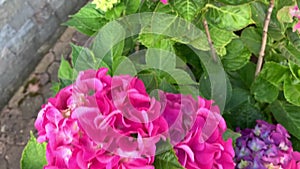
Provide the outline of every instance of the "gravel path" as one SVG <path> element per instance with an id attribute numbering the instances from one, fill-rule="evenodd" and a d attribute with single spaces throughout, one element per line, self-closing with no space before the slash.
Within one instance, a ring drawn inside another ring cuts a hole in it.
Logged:
<path id="1" fill-rule="evenodd" d="M 41 107 L 41 105 L 47 102 L 48 98 L 52 96 L 51 85 L 52 83 L 57 81 L 57 73 L 60 63 L 61 56 L 63 56 L 67 59 L 70 59 L 71 48 L 69 44 L 72 43 L 79 45 L 84 45 L 88 38 L 72 29 L 68 28 L 56 43 L 43 58 L 35 70 L 18 90 L 5 107 L 0 112 L 0 169 L 19 169 L 20 167 L 19 163 L 22 151 L 29 138 L 29 133 L 31 130 L 35 132 L 34 123 L 36 117 Z"/>

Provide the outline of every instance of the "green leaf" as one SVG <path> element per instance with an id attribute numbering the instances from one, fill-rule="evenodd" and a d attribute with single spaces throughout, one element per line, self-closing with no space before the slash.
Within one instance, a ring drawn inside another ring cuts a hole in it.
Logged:
<path id="1" fill-rule="evenodd" d="M 126 9 L 126 5 L 125 7 L 124 3 L 119 3 L 111 9 L 106 12 L 105 13 L 105 18 L 108 20 L 114 20 L 120 17 L 125 9 Z"/>
<path id="2" fill-rule="evenodd" d="M 95 57 L 92 51 L 91 52 L 88 48 L 74 45 L 71 44 L 72 50 L 72 59 L 73 71 L 80 72 L 78 71 L 83 71 L 89 69 L 98 69 Z"/>
<path id="3" fill-rule="evenodd" d="M 286 6 L 282 8 L 278 11 L 277 16 L 278 21 L 282 23 L 292 23 L 293 21 L 292 15 L 291 17 L 289 10 L 290 11 L 291 6 Z"/>
<path id="4" fill-rule="evenodd" d="M 232 95 L 230 100 L 226 105 L 225 110 L 230 112 L 231 111 L 236 109 L 242 105 L 243 104 L 252 102 L 251 101 L 252 97 L 249 91 L 244 89 L 238 88 L 233 88 L 232 91 Z"/>
<path id="5" fill-rule="evenodd" d="M 300 81 L 300 65 L 295 63 L 296 62 L 290 61 L 289 60 L 289 64 L 288 62 L 290 71 L 292 73 L 293 77 L 294 78 L 299 81 Z"/>
<path id="6" fill-rule="evenodd" d="M 300 140 L 293 136 L 292 136 L 290 140 L 291 140 L 293 148 L 294 151 L 298 151 L 299 153 L 300 149 Z"/>
<path id="7" fill-rule="evenodd" d="M 184 169 L 184 167 L 179 163 L 178 158 L 176 155 L 174 150 L 171 144 L 167 142 L 159 142 L 157 146 L 157 150 L 154 163 L 155 168 L 160 169 Z"/>
<path id="8" fill-rule="evenodd" d="M 144 82 L 147 93 L 152 93 L 150 92 L 156 89 L 158 89 L 159 81 L 158 83 L 158 78 L 155 72 L 156 71 L 147 71 L 145 72 L 145 71 L 138 74 L 138 78 L 142 80 Z"/>
<path id="9" fill-rule="evenodd" d="M 255 73 L 256 65 L 254 63 L 250 62 L 249 63 L 244 66 L 244 67 L 240 69 L 235 72 L 228 72 L 229 78 L 233 86 L 234 86 L 245 89 L 249 90 L 255 78 Z"/>
<path id="10" fill-rule="evenodd" d="M 37 141 L 32 132 L 30 132 L 30 138 L 26 146 L 23 151 L 20 164 L 21 168 L 22 169 L 42 169 L 44 165 L 48 164 L 47 163 L 46 156 L 46 143 L 41 144 L 37 142 Z"/>
<path id="11" fill-rule="evenodd" d="M 295 105 L 300 106 L 300 83 L 296 84 L 293 84 L 291 78 L 286 78 L 284 82 L 284 95 L 287 101 Z"/>
<path id="12" fill-rule="evenodd" d="M 216 26 L 221 29 L 224 29 L 230 31 L 235 31 L 240 30 L 244 28 L 253 22 L 251 19 L 251 10 L 250 5 L 246 4 L 237 6 L 225 6 L 219 7 L 208 4 L 207 7 L 208 7 L 208 11 L 206 14 L 206 18 L 209 23 Z"/>
<path id="13" fill-rule="evenodd" d="M 139 8 L 139 7 L 141 3 L 141 1 L 139 0 L 125 0 L 125 2 L 124 2 L 126 7 L 125 14 L 128 15 L 136 13 Z"/>
<path id="14" fill-rule="evenodd" d="M 155 49 L 151 48 L 153 49 L 148 49 L 146 55 L 146 65 L 150 67 L 151 68 L 153 68 L 164 71 L 172 70 L 176 68 L 176 57 L 173 53 L 159 49 Z"/>
<path id="15" fill-rule="evenodd" d="M 125 34 L 126 34 L 125 28 L 119 23 L 117 21 L 113 21 L 108 24 L 104 27 L 100 31 L 95 38 L 92 48 L 92 51 L 95 55 L 95 62 L 97 63 L 101 63 L 99 62 L 103 61 L 110 67 L 112 66 L 113 58 L 115 57 L 122 56 L 122 54 L 124 47 Z"/>
<path id="16" fill-rule="evenodd" d="M 195 17 L 196 14 L 204 7 L 205 3 L 205 1 L 203 0 L 181 0 L 179 1 L 170 1 L 170 3 L 175 10 L 176 11 L 177 11 L 180 16 L 189 21 L 192 21 Z"/>
<path id="17" fill-rule="evenodd" d="M 275 9 L 279 10 L 285 7 L 290 6 L 294 6 L 295 4 L 295 0 L 282 0 L 278 1 L 275 1 L 275 7 L 274 5 Z M 289 13 L 288 11 L 287 13 Z"/>
<path id="18" fill-rule="evenodd" d="M 242 104 L 237 108 L 233 110 L 230 111 L 230 113 L 224 113 L 223 115 L 227 123 L 228 122 L 233 128 L 237 128 L 238 127 L 242 129 L 249 128 L 253 128 L 256 124 L 256 120 L 264 120 L 265 118 L 263 114 L 264 113 L 261 113 L 259 109 L 252 104 L 250 103 L 246 103 Z"/>
<path id="19" fill-rule="evenodd" d="M 300 4 L 300 0 L 296 0 L 297 5 L 299 8 Z"/>
<path id="20" fill-rule="evenodd" d="M 212 93 L 211 82 L 207 74 L 208 73 L 203 73 L 199 81 L 199 86 L 200 94 L 207 99 L 212 99 L 211 96 L 212 98 Z M 226 102 L 229 102 L 231 98 L 232 94 L 232 87 L 230 82 L 227 76 L 226 78 L 226 95 L 224 99 L 226 99 Z M 216 92 L 215 95 L 218 95 Z M 216 91 L 218 91 L 217 89 Z"/>
<path id="21" fill-rule="evenodd" d="M 164 78 L 160 81 L 162 82 L 159 84 L 159 89 L 160 89 L 166 92 L 173 93 L 178 93 L 177 89 L 172 85 Z"/>
<path id="22" fill-rule="evenodd" d="M 60 66 L 58 72 L 58 78 L 63 79 L 70 80 L 74 80 L 73 75 L 74 71 L 73 73 L 73 70 L 70 65 L 68 61 L 63 58 L 65 57 L 61 57 L 61 61 Z"/>
<path id="23" fill-rule="evenodd" d="M 278 48 L 282 55 L 283 56 L 287 59 L 291 60 L 297 63 L 300 63 L 300 52 L 296 47 L 291 44 L 280 43 L 278 47 Z"/>
<path id="24" fill-rule="evenodd" d="M 251 4 L 252 18 L 259 29 L 262 30 L 264 25 L 265 18 L 268 10 L 268 4 L 258 1 L 253 1 Z M 272 13 L 269 25 L 268 32 L 268 36 L 276 40 L 281 40 L 283 37 L 284 39 L 284 29 L 282 24 L 277 20 L 277 15 L 276 17 L 277 12 L 275 9 Z"/>
<path id="25" fill-rule="evenodd" d="M 232 32 L 233 31 L 228 31 L 220 29 L 214 26 L 209 26 L 209 30 L 211 35 L 211 38 L 214 44 L 214 46 L 217 50 L 216 49 L 217 53 L 221 56 L 224 56 L 226 54 L 226 51 L 225 46 L 230 43 L 233 39 L 239 37 Z M 225 51 L 225 52 L 220 52 L 222 51 L 217 49 L 224 49 Z M 221 35 L 223 36 L 220 36 Z"/>
<path id="26" fill-rule="evenodd" d="M 227 47 L 227 54 L 222 58 L 222 62 L 226 70 L 233 71 L 237 70 L 243 67 L 250 61 L 251 53 L 244 45 L 241 39 L 234 39 Z"/>
<path id="27" fill-rule="evenodd" d="M 104 14 L 95 8 L 95 5 L 88 3 L 87 5 L 81 8 L 79 12 L 78 11 L 75 15 L 71 15 L 71 19 L 67 21 L 67 22 L 63 24 L 74 28 L 82 33 L 87 34 L 85 35 L 91 36 L 95 34 L 98 30 L 108 22 L 105 18 Z"/>
<path id="28" fill-rule="evenodd" d="M 282 83 L 289 74 L 288 71 L 289 71 L 288 67 L 274 62 L 266 62 L 264 65 L 262 70 L 259 76 L 263 78 L 279 89 L 283 88 L 282 87 Z"/>
<path id="29" fill-rule="evenodd" d="M 241 35 L 241 39 L 247 48 L 253 53 L 257 56 L 258 56 L 260 51 L 261 47 L 262 36 L 261 33 L 259 33 L 257 29 L 253 27 L 249 27 L 244 30 L 243 31 Z"/>
<path id="30" fill-rule="evenodd" d="M 257 101 L 265 103 L 270 103 L 274 102 L 277 98 L 279 94 L 279 89 L 275 86 L 266 80 L 264 79 L 260 76 L 258 76 L 255 80 L 251 87 L 251 92 L 254 96 Z"/>
<path id="31" fill-rule="evenodd" d="M 130 59 L 124 56 L 120 56 L 122 57 L 118 57 L 115 62 L 114 61 L 112 67 L 113 71 L 113 75 L 123 75 L 128 74 L 126 75 L 136 76 L 137 72 L 135 66 Z"/>
<path id="32" fill-rule="evenodd" d="M 293 32 L 291 28 L 288 28 L 290 29 L 286 29 L 288 30 L 286 31 L 288 39 L 296 49 L 300 51 L 300 34 Z"/>
<path id="33" fill-rule="evenodd" d="M 297 138 L 298 139 L 300 139 L 300 112 L 299 114 L 300 107 L 295 106 L 284 102 L 277 101 L 270 105 L 270 110 L 274 116 L 277 122 L 283 125 L 289 132 L 291 134 Z"/>
<path id="34" fill-rule="evenodd" d="M 233 141 L 234 143 L 238 137 L 239 138 L 241 135 L 240 133 L 235 132 L 230 129 L 227 129 L 223 134 L 223 136 L 222 136 L 225 141 L 227 141 L 230 137 Z"/>
<path id="35" fill-rule="evenodd" d="M 218 1 L 226 4 L 233 5 L 238 5 L 251 2 L 254 0 L 216 0 Z"/>
<path id="36" fill-rule="evenodd" d="M 57 93 L 58 93 L 61 88 L 61 84 L 58 82 L 53 82 L 51 88 L 53 98 Z"/>

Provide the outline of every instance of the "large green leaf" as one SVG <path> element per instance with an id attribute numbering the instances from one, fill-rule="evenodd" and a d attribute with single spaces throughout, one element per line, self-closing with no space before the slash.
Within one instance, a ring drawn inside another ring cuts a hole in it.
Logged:
<path id="1" fill-rule="evenodd" d="M 208 73 L 203 73 L 199 81 L 199 86 L 200 94 L 207 99 L 212 99 L 212 91 L 213 93 L 211 86 L 212 85 L 208 75 L 206 74 Z M 226 102 L 229 102 L 231 98 L 232 92 L 232 87 L 229 79 L 226 76 L 226 96 L 223 98 L 226 99 Z M 215 93 L 215 95 L 218 95 L 218 93 Z M 221 95 L 223 92 L 219 94 Z M 218 91 L 217 89 L 216 91 Z"/>
<path id="2" fill-rule="evenodd" d="M 255 80 L 251 87 L 251 92 L 254 96 L 257 101 L 262 102 L 270 103 L 274 102 L 277 98 L 279 94 L 279 89 L 275 86 L 266 80 L 264 79 L 260 76 L 258 76 Z"/>
<path id="3" fill-rule="evenodd" d="M 157 149 L 154 164 L 155 168 L 160 169 L 184 169 L 184 167 L 178 162 L 178 158 L 175 153 L 175 152 L 171 144 L 167 142 L 162 142 L 162 141 L 157 144 Z"/>
<path id="4" fill-rule="evenodd" d="M 289 67 L 290 71 L 292 74 L 293 78 L 294 78 L 300 82 L 300 65 L 293 62 L 294 61 L 289 61 Z"/>
<path id="5" fill-rule="evenodd" d="M 243 104 L 233 110 L 230 111 L 230 113 L 224 113 L 223 115 L 225 119 L 234 129 L 238 127 L 242 129 L 249 128 L 253 128 L 256 124 L 256 120 L 260 119 L 263 120 L 265 119 L 264 115 L 260 111 L 259 109 L 252 104 L 247 102 Z"/>
<path id="6" fill-rule="evenodd" d="M 287 34 L 288 40 L 292 43 L 295 48 L 300 51 L 300 34 L 293 32 L 291 28 L 289 28 L 289 30 L 288 28 L 286 32 Z"/>
<path id="7" fill-rule="evenodd" d="M 147 66 L 164 71 L 172 70 L 176 68 L 176 55 L 173 54 L 173 53 L 159 49 L 148 49 L 148 50 L 146 54 L 146 62 Z"/>
<path id="8" fill-rule="evenodd" d="M 294 46 L 292 44 L 280 43 L 278 46 L 278 48 L 282 55 L 283 56 L 287 59 L 289 59 L 297 63 L 300 63 L 300 51 Z"/>
<path id="9" fill-rule="evenodd" d="M 293 21 L 292 15 L 291 17 L 289 10 L 290 11 L 291 6 L 286 6 L 282 8 L 278 11 L 277 16 L 278 21 L 282 23 L 292 23 Z"/>
<path id="10" fill-rule="evenodd" d="M 270 105 L 270 110 L 274 116 L 276 120 L 286 128 L 289 132 L 290 133 L 298 139 L 300 139 L 300 107 L 295 106 L 284 102 L 277 101 Z"/>
<path id="11" fill-rule="evenodd" d="M 295 105 L 300 106 L 300 83 L 296 84 L 292 84 L 294 83 L 292 82 L 291 78 L 286 78 L 284 82 L 284 95 L 287 101 Z"/>
<path id="12" fill-rule="evenodd" d="M 214 25 L 221 29 L 223 29 L 231 31 L 235 31 L 240 30 L 244 28 L 253 22 L 251 18 L 251 9 L 249 4 L 247 4 L 236 6 L 228 6 L 230 5 L 219 7 L 215 6 L 211 4 L 207 4 L 208 10 L 206 14 L 206 18 L 209 23 Z"/>
<path id="13" fill-rule="evenodd" d="M 280 1 L 275 1 L 275 5 L 274 8 L 278 10 L 279 10 L 285 7 L 290 6 L 294 6 L 295 4 L 295 0 L 278 0 Z"/>
<path id="14" fill-rule="evenodd" d="M 237 38 L 237 34 L 236 36 L 232 31 L 228 31 L 220 29 L 214 26 L 211 26 L 210 24 L 209 29 L 211 36 L 211 38 L 214 44 L 214 47 L 217 49 L 219 49 L 220 48 L 225 50 L 225 52 L 224 54 L 220 52 L 219 51 L 219 50 L 216 50 L 219 55 L 222 56 L 226 54 L 226 51 L 225 46 L 231 42 L 234 38 Z M 223 36 L 220 36 L 221 35 Z"/>
<path id="15" fill-rule="evenodd" d="M 238 70 L 234 72 L 228 72 L 229 76 L 229 78 L 233 86 L 234 86 L 248 90 L 249 90 L 255 78 L 255 73 L 256 65 L 254 63 L 250 62 L 249 63 L 245 65 L 245 66 Z"/>
<path id="16" fill-rule="evenodd" d="M 248 103 L 250 103 L 252 99 L 252 97 L 250 93 L 250 91 L 244 89 L 238 88 L 233 88 L 232 91 L 232 95 L 230 101 L 226 104 L 225 111 L 229 111 L 229 112 L 233 110 L 235 110 L 243 104 Z"/>
<path id="17" fill-rule="evenodd" d="M 95 59 L 95 60 L 97 64 L 103 61 L 111 68 L 112 64 L 114 57 L 122 56 L 122 54 L 124 47 L 125 34 L 126 34 L 125 28 L 122 25 L 115 21 L 113 21 L 108 24 L 101 29 L 95 38 L 92 48 L 92 52 L 94 53 Z"/>
<path id="18" fill-rule="evenodd" d="M 235 39 L 226 47 L 228 52 L 227 53 L 222 59 L 222 62 L 225 69 L 230 71 L 234 71 L 239 69 L 243 67 L 250 61 L 251 53 L 244 45 L 241 39 Z"/>
<path id="19" fill-rule="evenodd" d="M 289 69 L 288 67 L 275 62 L 266 62 L 259 76 L 263 78 L 275 86 L 280 89 L 282 88 L 282 83 L 289 74 Z"/>
<path id="20" fill-rule="evenodd" d="M 65 57 L 61 57 L 61 61 L 60 66 L 58 72 L 58 78 L 68 80 L 74 80 L 73 76 L 74 78 L 73 73 L 74 73 L 72 68 L 71 67 L 68 61 L 63 58 Z"/>
<path id="21" fill-rule="evenodd" d="M 120 17 L 124 11 L 125 11 L 126 7 L 124 3 L 120 3 L 116 5 L 116 6 L 109 10 L 105 12 L 105 17 L 106 19 L 112 21 L 110 20 L 114 20 Z"/>
<path id="22" fill-rule="evenodd" d="M 259 29 L 262 30 L 264 25 L 265 18 L 268 10 L 269 5 L 260 1 L 253 1 L 251 4 L 252 18 Z M 282 24 L 277 20 L 277 12 L 275 9 L 272 13 L 271 18 L 268 29 L 268 36 L 269 36 L 276 40 L 280 40 L 280 39 L 284 38 L 284 28 Z"/>
<path id="23" fill-rule="evenodd" d="M 189 21 L 192 21 L 195 17 L 196 14 L 204 7 L 205 3 L 206 0 L 179 0 L 177 1 L 170 1 L 170 2 L 172 6 L 179 14 L 182 17 Z"/>
<path id="24" fill-rule="evenodd" d="M 258 29 L 253 27 L 249 27 L 244 30 L 243 31 L 241 35 L 241 39 L 246 47 L 253 53 L 257 56 L 258 56 L 261 48 L 262 35 L 259 31 L 258 33 Z"/>
<path id="25" fill-rule="evenodd" d="M 139 8 L 139 7 L 141 3 L 141 1 L 139 0 L 125 0 L 125 2 L 124 2 L 126 7 L 125 14 L 127 14 L 127 15 L 136 13 Z"/>
<path id="26" fill-rule="evenodd" d="M 69 20 L 65 23 L 63 24 L 71 27 L 73 27 L 80 32 L 90 36 L 94 35 L 101 27 L 107 23 L 107 21 L 103 13 L 102 13 L 94 7 L 96 6 L 94 5 L 89 3 L 82 8 L 81 8 L 79 12 L 78 11 L 75 15 L 71 15 L 71 19 Z"/>
<path id="27" fill-rule="evenodd" d="M 234 5 L 238 5 L 251 2 L 254 0 L 217 0 L 217 1 L 227 4 Z"/>
<path id="28" fill-rule="evenodd" d="M 43 166 L 47 164 L 46 155 L 46 143 L 41 144 L 37 142 L 36 138 L 34 136 L 31 131 L 30 136 L 30 138 L 26 146 L 23 151 L 22 156 L 20 163 L 21 169 L 43 169 Z"/>
<path id="29" fill-rule="evenodd" d="M 293 136 L 292 136 L 290 140 L 291 140 L 293 148 L 294 151 L 298 151 L 299 153 L 300 149 L 300 140 Z"/>

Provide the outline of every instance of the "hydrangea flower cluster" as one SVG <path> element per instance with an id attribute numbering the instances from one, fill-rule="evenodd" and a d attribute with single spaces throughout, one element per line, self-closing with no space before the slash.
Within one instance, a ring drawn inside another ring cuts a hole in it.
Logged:
<path id="1" fill-rule="evenodd" d="M 280 124 L 274 125 L 261 120 L 258 120 L 256 125 L 254 129 L 246 129 L 241 132 L 242 136 L 237 139 L 235 151 L 236 155 L 235 159 L 237 164 L 237 169 L 300 169 L 300 163 L 297 162 L 300 160 L 300 154 L 297 152 L 293 152 L 292 144 L 289 140 L 289 135 L 284 127 Z"/>
<path id="2" fill-rule="evenodd" d="M 94 4 L 97 6 L 95 7 L 105 12 L 113 8 L 113 5 L 119 3 L 119 0 L 93 0 L 92 4 Z"/>
<path id="3" fill-rule="evenodd" d="M 190 96 L 158 92 L 158 98 L 149 96 L 142 81 L 135 77 L 125 75 L 110 77 L 105 67 L 98 70 L 89 70 L 81 72 L 74 84 L 63 89 L 42 108 L 35 123 L 35 127 L 38 131 L 38 142 L 48 142 L 46 154 L 48 163 L 45 169 L 150 169 L 154 169 L 153 165 L 156 153 L 156 144 L 161 140 L 169 140 L 173 146 L 180 162 L 187 169 L 203 168 L 204 169 L 219 168 L 234 169 L 234 153 L 231 140 L 223 141 L 222 135 L 226 129 L 226 124 L 220 114 L 217 106 L 213 106 L 213 102 L 199 97 L 197 101 Z"/>
<path id="4" fill-rule="evenodd" d="M 299 6 L 294 6 L 296 7 L 293 7 L 290 11 L 291 16 L 294 17 L 298 18 L 298 23 L 294 26 L 293 31 L 295 32 L 297 29 L 300 34 L 300 11 L 298 7 Z"/>

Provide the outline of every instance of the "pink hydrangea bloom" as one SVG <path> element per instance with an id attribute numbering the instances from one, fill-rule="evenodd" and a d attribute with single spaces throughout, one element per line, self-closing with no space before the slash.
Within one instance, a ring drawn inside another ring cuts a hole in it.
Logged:
<path id="1" fill-rule="evenodd" d="M 63 89 L 42 108 L 35 123 L 39 135 L 38 142 L 48 141 L 46 155 L 48 163 L 45 169 L 150 169 L 154 169 L 153 163 L 156 151 L 156 144 L 161 140 L 169 139 L 173 145 L 180 163 L 188 169 L 199 168 L 208 169 L 221 167 L 229 169 L 234 168 L 233 157 L 233 152 L 231 140 L 227 141 L 222 140 L 222 135 L 226 129 L 226 124 L 220 114 L 217 106 L 212 106 L 213 102 L 200 98 L 196 102 L 192 97 L 179 94 L 171 94 L 158 91 L 159 100 L 149 96 L 142 81 L 135 77 L 125 75 L 110 77 L 107 73 L 108 69 L 102 68 L 98 70 L 89 70 L 80 72 L 74 84 Z"/>
<path id="2" fill-rule="evenodd" d="M 140 168 L 153 169 L 153 165 L 156 148 L 155 144 L 163 137 L 165 137 L 164 133 L 167 129 L 167 123 L 163 117 L 160 117 L 161 108 L 161 104 L 153 98 L 149 97 L 142 82 L 139 79 L 128 76 L 122 76 L 110 77 L 107 73 L 107 69 L 99 69 L 98 71 L 94 70 L 89 70 L 80 72 L 78 77 L 74 84 L 63 89 L 57 94 L 55 98 L 50 98 L 48 102 L 39 113 L 35 126 L 39 133 L 38 141 L 43 142 L 48 141 L 46 154 L 48 165 L 44 167 L 48 169 L 55 168 L 70 168 L 74 169 L 81 168 L 99 169 L 103 168 L 122 169 Z"/>
<path id="3" fill-rule="evenodd" d="M 168 0 L 161 0 L 161 1 L 163 4 L 167 4 L 168 2 Z"/>
<path id="4" fill-rule="evenodd" d="M 300 34 L 300 11 L 298 7 L 299 6 L 296 6 L 294 7 L 291 9 L 290 8 L 290 13 L 292 17 L 294 17 L 298 18 L 298 22 L 293 28 L 294 33 L 297 29 Z"/>
<path id="5" fill-rule="evenodd" d="M 166 94 L 167 102 L 165 111 L 163 114 L 169 125 L 170 138 L 180 162 L 183 166 L 189 169 L 215 169 L 220 168 L 229 169 L 233 169 L 235 165 L 233 161 L 234 153 L 231 140 L 225 141 L 221 138 L 226 129 L 226 123 L 219 113 L 218 107 L 212 105 L 214 102 L 198 97 L 198 102 L 194 100 L 191 96 L 187 96 L 175 94 Z"/>

